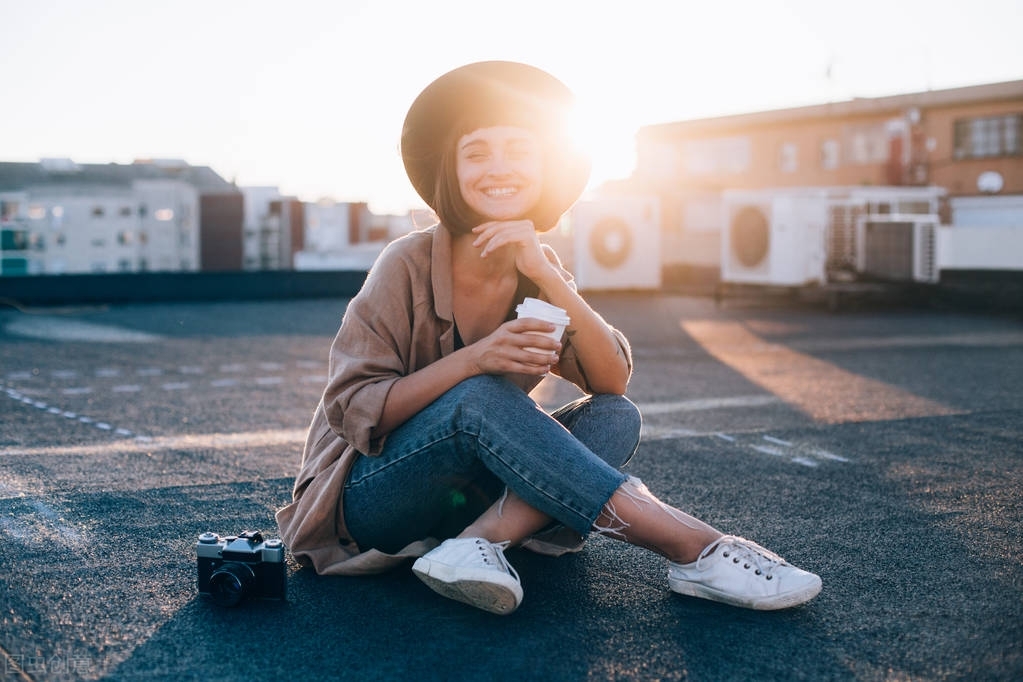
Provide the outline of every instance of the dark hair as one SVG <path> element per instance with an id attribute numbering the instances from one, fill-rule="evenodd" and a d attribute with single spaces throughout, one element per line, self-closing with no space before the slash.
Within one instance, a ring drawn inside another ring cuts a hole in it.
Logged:
<path id="1" fill-rule="evenodd" d="M 442 150 L 438 170 L 435 177 L 434 198 L 433 207 L 442 225 L 454 235 L 468 234 L 475 226 L 485 222 L 485 218 L 469 207 L 462 196 L 457 174 L 457 143 L 463 134 L 461 125 L 453 128 Z"/>

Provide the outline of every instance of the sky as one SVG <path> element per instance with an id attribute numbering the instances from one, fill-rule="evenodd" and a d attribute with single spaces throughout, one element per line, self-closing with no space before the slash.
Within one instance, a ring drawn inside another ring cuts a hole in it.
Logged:
<path id="1" fill-rule="evenodd" d="M 366 201 L 377 213 L 399 213 L 423 206 L 404 174 L 398 146 L 402 121 L 412 100 L 432 79 L 457 66 L 489 58 L 522 61 L 543 68 L 564 81 L 576 94 L 579 132 L 595 160 L 591 188 L 608 179 L 627 177 L 634 167 L 636 130 L 650 124 L 994 82 L 1023 79 L 1023 0 L 856 0 L 733 0 L 726 2 L 675 0 L 519 0 L 505 3 L 453 0 L 175 0 L 0 0 L 0 161 L 36 161 L 57 156 L 83 163 L 128 163 L 141 158 L 172 158 L 211 168 L 242 186 L 271 186 L 304 200 Z"/>

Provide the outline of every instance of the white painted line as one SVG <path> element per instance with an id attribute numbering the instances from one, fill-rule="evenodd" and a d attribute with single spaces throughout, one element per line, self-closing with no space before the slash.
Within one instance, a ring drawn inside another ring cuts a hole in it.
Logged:
<path id="1" fill-rule="evenodd" d="M 145 343 L 160 340 L 160 336 L 114 326 L 50 316 L 32 316 L 13 320 L 4 327 L 7 333 L 33 338 L 62 341 L 109 343 L 120 343 L 124 342 Z"/>
<path id="2" fill-rule="evenodd" d="M 93 392 L 93 388 L 89 386 L 82 387 L 77 387 L 65 388 L 60 391 L 63 395 L 81 395 L 88 394 Z"/>
<path id="3" fill-rule="evenodd" d="M 785 456 L 787 453 L 777 448 L 766 446 L 752 445 L 751 448 L 759 452 L 770 455 L 775 456 Z"/>
<path id="4" fill-rule="evenodd" d="M 258 385 L 272 385 L 281 384 L 283 381 L 283 377 L 259 377 L 255 380 Z"/>
<path id="5" fill-rule="evenodd" d="M 128 385 L 118 385 L 111 388 L 112 392 L 136 392 L 141 391 L 141 386 L 132 384 Z"/>
<path id="6" fill-rule="evenodd" d="M 245 371 L 245 364 L 235 363 L 233 364 L 220 365 L 219 371 L 223 373 L 237 373 Z"/>
<path id="7" fill-rule="evenodd" d="M 55 378 L 74 378 L 78 376 L 78 372 L 74 370 L 55 370 L 50 373 Z"/>
<path id="8" fill-rule="evenodd" d="M 125 436 L 129 437 L 133 435 L 133 433 L 129 430 L 121 428 L 118 428 L 114 430 L 117 435 Z"/>
<path id="9" fill-rule="evenodd" d="M 222 387 L 235 386 L 239 384 L 239 380 L 235 379 L 219 379 L 210 381 L 210 385 L 216 387 Z"/>
<path id="10" fill-rule="evenodd" d="M 69 419 L 76 419 L 78 415 L 76 413 L 68 411 L 62 412 L 62 416 Z"/>
<path id="11" fill-rule="evenodd" d="M 151 367 L 149 368 L 139 368 L 136 373 L 141 376 L 159 376 L 163 374 L 163 368 Z"/>
<path id="12" fill-rule="evenodd" d="M 762 438 L 767 441 L 773 443 L 780 445 L 787 446 L 791 447 L 793 443 L 776 438 L 769 435 L 763 435 Z"/>
<path id="13" fill-rule="evenodd" d="M 45 409 L 48 407 L 47 403 L 39 401 L 31 401 L 33 402 L 31 404 L 35 407 L 39 409 Z"/>
<path id="14" fill-rule="evenodd" d="M 169 382 L 161 385 L 161 388 L 166 391 L 181 390 L 187 390 L 191 385 L 187 382 Z"/>
<path id="15" fill-rule="evenodd" d="M 59 408 L 55 407 L 51 407 L 46 411 L 52 414 L 61 414 L 62 410 Z"/>
<path id="16" fill-rule="evenodd" d="M 95 371 L 95 376 L 100 377 L 107 378 L 119 376 L 121 372 L 121 370 L 117 368 L 100 368 Z"/>
<path id="17" fill-rule="evenodd" d="M 16 371 L 10 373 L 6 375 L 8 380 L 28 380 L 33 378 L 32 372 L 26 371 Z"/>
<path id="18" fill-rule="evenodd" d="M 718 409 L 762 406 L 781 402 L 777 397 L 770 395 L 749 395 L 747 396 L 739 396 L 715 398 L 695 399 L 678 401 L 643 403 L 638 405 L 641 413 L 645 415 L 651 415 L 681 412 L 700 411 Z"/>
<path id="19" fill-rule="evenodd" d="M 179 372 L 183 374 L 198 375 L 202 375 L 204 372 L 204 368 L 197 366 L 179 366 Z"/>
<path id="20" fill-rule="evenodd" d="M 278 447 L 288 445 L 298 448 L 305 440 L 307 433 L 306 429 L 294 429 L 231 433 L 218 433 L 156 437 L 138 436 L 132 439 L 85 445 L 69 446 L 49 446 L 29 448 L 9 447 L 0 448 L 0 456 L 61 456 L 106 455 L 114 453 L 136 453 L 141 454 L 162 450 L 221 450 L 260 447 Z"/>
<path id="21" fill-rule="evenodd" d="M 266 371 L 277 371 L 283 369 L 284 366 L 280 363 L 272 362 L 263 362 L 258 365 L 261 370 Z"/>
<path id="22" fill-rule="evenodd" d="M 791 458 L 791 462 L 798 464 L 808 467 L 818 467 L 818 462 L 810 459 L 799 456 Z"/>
<path id="23" fill-rule="evenodd" d="M 714 433 L 713 435 L 718 438 L 724 440 L 728 442 L 735 442 L 736 439 L 733 437 L 723 433 Z"/>
<path id="24" fill-rule="evenodd" d="M 823 450 L 813 450 L 809 453 L 814 457 L 827 460 L 841 462 L 850 462 L 848 458 Z"/>
<path id="25" fill-rule="evenodd" d="M 647 441 L 654 440 L 662 440 L 676 438 L 685 438 L 697 436 L 703 436 L 707 434 L 680 427 L 661 427 L 644 425 L 642 429 L 641 440 Z"/>
<path id="26" fill-rule="evenodd" d="M 94 426 L 102 430 L 112 430 L 112 426 L 110 424 L 103 422 L 98 422 L 94 424 Z"/>
<path id="27" fill-rule="evenodd" d="M 78 421 L 84 424 L 89 424 L 93 423 L 94 420 L 92 418 L 85 416 L 79 416 Z"/>

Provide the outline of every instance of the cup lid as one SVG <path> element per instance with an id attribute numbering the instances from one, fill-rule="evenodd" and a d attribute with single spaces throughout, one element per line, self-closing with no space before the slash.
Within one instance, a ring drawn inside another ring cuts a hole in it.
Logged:
<path id="1" fill-rule="evenodd" d="M 516 307 L 516 311 L 520 316 L 525 315 L 553 322 L 559 324 L 563 324 L 567 325 L 570 321 L 564 309 L 536 298 L 526 297 L 523 302 Z"/>

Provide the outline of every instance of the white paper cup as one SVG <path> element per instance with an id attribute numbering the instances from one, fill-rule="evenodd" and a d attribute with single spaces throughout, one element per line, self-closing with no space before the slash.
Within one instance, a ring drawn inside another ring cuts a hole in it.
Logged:
<path id="1" fill-rule="evenodd" d="M 557 327 L 550 333 L 532 332 L 542 336 L 546 336 L 560 342 L 566 328 L 570 322 L 565 310 L 536 298 L 527 297 L 516 308 L 517 318 L 533 318 L 552 323 Z M 542 353 L 548 353 L 549 351 L 527 346 L 527 350 Z"/>

